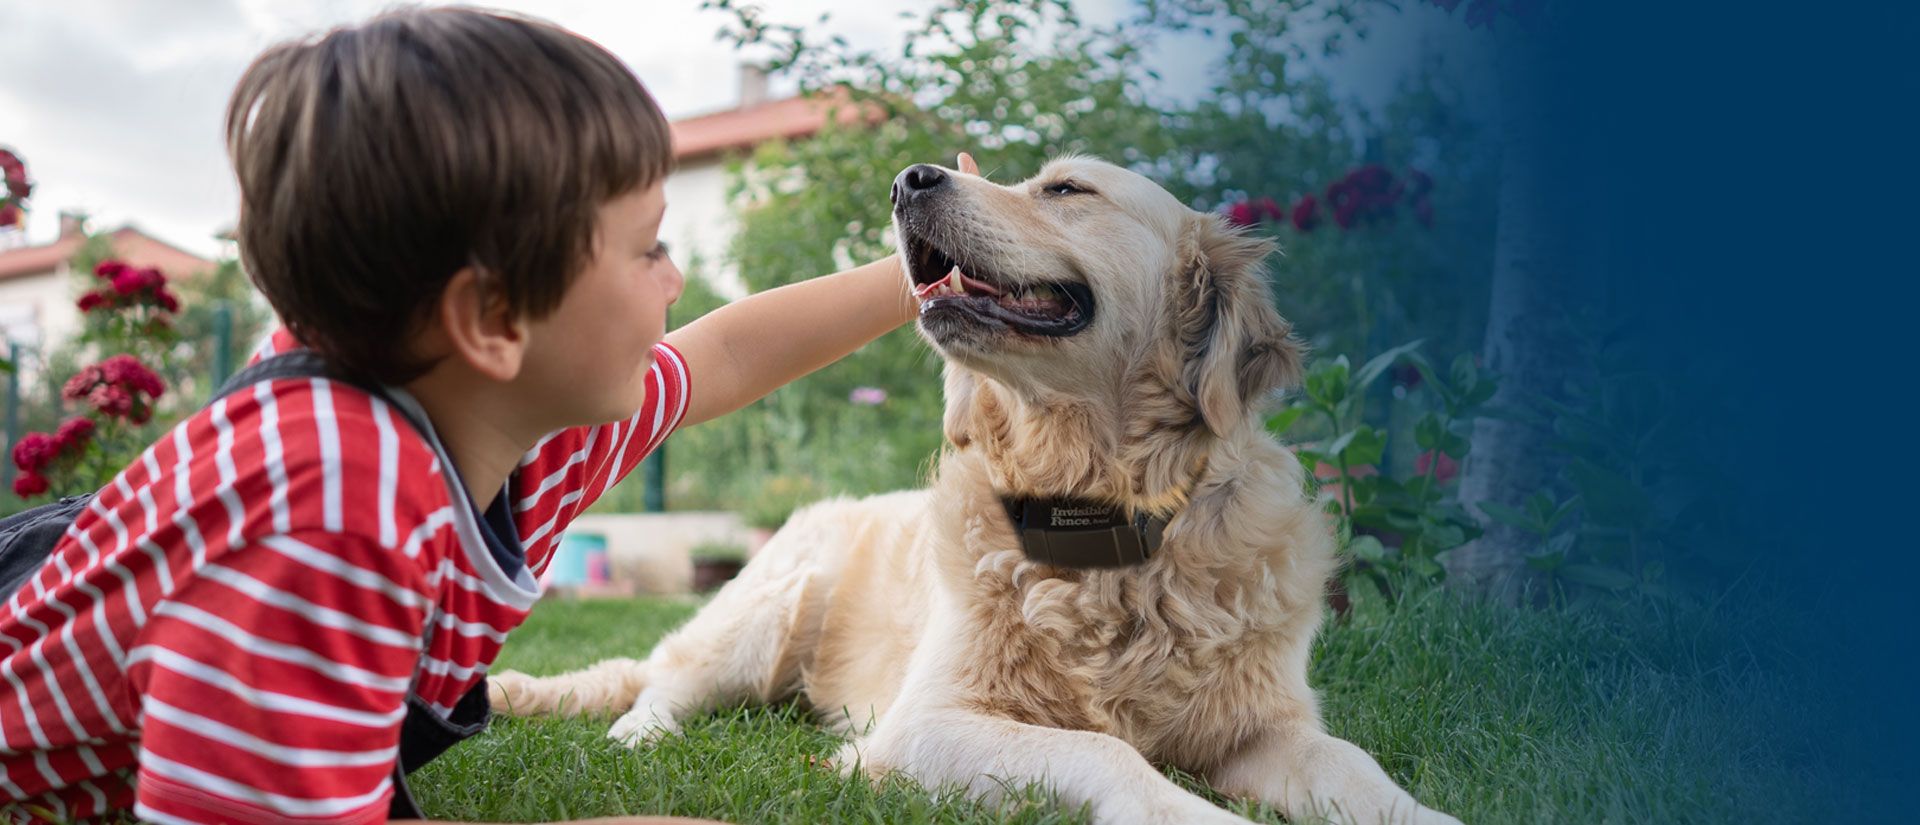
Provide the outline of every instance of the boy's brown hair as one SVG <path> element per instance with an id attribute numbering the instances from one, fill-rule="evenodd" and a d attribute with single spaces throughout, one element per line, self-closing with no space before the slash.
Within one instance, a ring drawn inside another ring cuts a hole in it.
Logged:
<path id="1" fill-rule="evenodd" d="M 494 298 L 529 319 L 550 313 L 590 256 L 599 206 L 613 197 L 650 185 L 666 176 L 672 162 L 668 125 L 648 92 L 618 59 L 590 41 L 546 23 L 471 9 L 408 9 L 267 50 L 246 70 L 231 99 L 226 118 L 227 143 L 242 194 L 238 236 L 243 264 L 293 335 L 348 377 L 399 385 L 432 366 L 406 346 L 456 270 L 474 265 Z"/>

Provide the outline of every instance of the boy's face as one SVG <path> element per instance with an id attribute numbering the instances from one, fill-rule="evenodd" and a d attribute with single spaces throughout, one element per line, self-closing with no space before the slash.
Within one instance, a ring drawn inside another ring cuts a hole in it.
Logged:
<path id="1" fill-rule="evenodd" d="M 682 275 L 657 238 L 666 205 L 662 182 L 612 199 L 602 205 L 591 258 L 552 314 L 529 324 L 530 336 L 518 383 L 533 397 L 551 403 L 556 426 L 596 424 L 631 417 L 645 401 L 646 368 L 652 363 L 651 347 L 664 337 L 667 308 L 680 297 L 684 284 Z"/>

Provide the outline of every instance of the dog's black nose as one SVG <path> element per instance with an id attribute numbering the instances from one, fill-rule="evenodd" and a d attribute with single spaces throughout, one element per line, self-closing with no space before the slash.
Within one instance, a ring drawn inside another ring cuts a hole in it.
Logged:
<path id="1" fill-rule="evenodd" d="M 927 164 L 917 164 L 909 167 L 897 176 L 891 194 L 893 202 L 897 204 L 904 198 L 942 187 L 951 179 L 942 168 Z"/>

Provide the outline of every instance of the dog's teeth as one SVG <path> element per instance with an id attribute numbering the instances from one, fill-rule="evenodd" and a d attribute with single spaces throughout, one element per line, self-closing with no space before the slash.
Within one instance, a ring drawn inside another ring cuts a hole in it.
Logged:
<path id="1" fill-rule="evenodd" d="M 948 281 L 952 286 L 955 293 L 965 295 L 964 278 L 959 267 L 955 265 L 948 275 Z"/>
<path id="2" fill-rule="evenodd" d="M 1054 291 L 1051 287 L 1044 285 L 1039 285 L 1029 290 L 1026 297 L 1032 300 L 1051 300 L 1056 297 Z"/>

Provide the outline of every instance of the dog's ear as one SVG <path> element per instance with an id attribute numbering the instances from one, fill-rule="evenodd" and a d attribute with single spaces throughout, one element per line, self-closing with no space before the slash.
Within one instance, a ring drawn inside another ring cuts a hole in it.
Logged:
<path id="1" fill-rule="evenodd" d="M 1232 227 L 1218 214 L 1195 214 L 1188 219 L 1181 245 L 1181 270 L 1172 291 L 1172 309 L 1182 351 L 1182 380 L 1194 401 L 1199 417 L 1214 434 L 1224 436 L 1243 421 L 1255 401 L 1276 390 L 1299 382 L 1305 347 L 1291 335 L 1291 325 L 1276 312 L 1265 276 L 1264 260 L 1277 248 L 1271 240 L 1250 236 Z"/>

